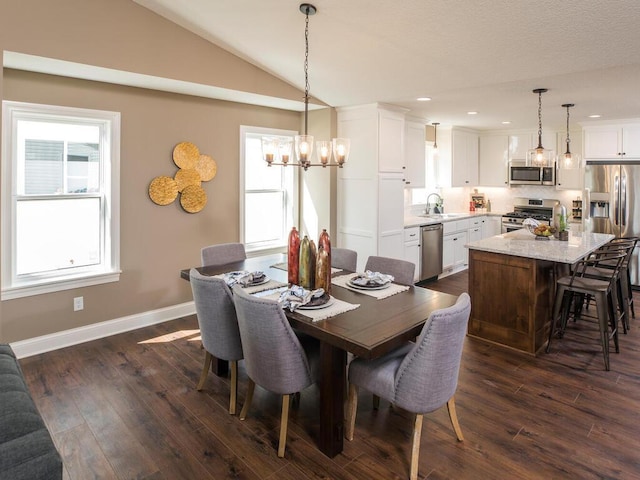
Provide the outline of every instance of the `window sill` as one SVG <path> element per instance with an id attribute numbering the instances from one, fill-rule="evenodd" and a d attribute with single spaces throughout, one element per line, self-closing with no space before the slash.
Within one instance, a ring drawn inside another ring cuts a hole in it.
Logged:
<path id="1" fill-rule="evenodd" d="M 1 293 L 0 300 L 3 301 L 66 290 L 119 281 L 120 271 L 103 273 L 61 280 L 49 280 L 39 283 L 31 283 L 27 285 L 3 288 Z"/>

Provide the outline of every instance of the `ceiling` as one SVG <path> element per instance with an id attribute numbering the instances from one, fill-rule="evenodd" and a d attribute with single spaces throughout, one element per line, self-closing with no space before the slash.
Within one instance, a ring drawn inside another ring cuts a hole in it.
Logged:
<path id="1" fill-rule="evenodd" d="M 463 126 L 484 130 L 505 129 L 537 129 L 537 96 L 531 91 L 536 88 L 548 88 L 542 99 L 542 126 L 563 131 L 566 125 L 566 110 L 560 105 L 574 102 L 570 123 L 587 123 L 591 114 L 601 114 L 600 120 L 615 120 L 640 117 L 640 2 L 636 0 L 401 0 L 315 0 L 316 14 L 309 18 L 309 71 L 310 95 L 334 107 L 381 102 L 405 107 L 426 122 Z M 186 28 L 295 86 L 304 90 L 304 35 L 305 19 L 296 0 L 133 0 L 139 4 Z M 417 97 L 431 96 L 431 102 L 417 102 Z"/>

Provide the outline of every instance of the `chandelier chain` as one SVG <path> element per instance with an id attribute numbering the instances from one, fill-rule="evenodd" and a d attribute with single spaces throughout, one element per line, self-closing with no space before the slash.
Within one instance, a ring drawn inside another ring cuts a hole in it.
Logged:
<path id="1" fill-rule="evenodd" d="M 539 145 L 541 145 L 542 127 L 542 102 L 541 104 L 542 91 L 537 94 L 539 95 L 538 114 L 539 125 L 538 132 L 539 141 Z"/>
<path id="2" fill-rule="evenodd" d="M 570 116 L 569 109 L 571 107 L 567 106 L 567 127 L 566 146 L 566 154 L 570 154 L 570 147 L 569 120 Z"/>
<path id="3" fill-rule="evenodd" d="M 304 126 L 305 130 L 304 134 L 307 135 L 308 111 L 309 94 L 310 86 L 309 88 L 308 69 L 309 45 L 309 10 L 307 9 L 305 17 L 305 55 L 304 64 L 305 86 L 305 119 Z"/>

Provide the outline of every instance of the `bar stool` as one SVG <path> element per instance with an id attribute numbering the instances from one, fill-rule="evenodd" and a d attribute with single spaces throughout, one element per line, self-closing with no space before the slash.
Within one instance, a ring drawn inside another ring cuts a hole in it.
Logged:
<path id="1" fill-rule="evenodd" d="M 626 251 L 612 250 L 605 249 L 594 252 L 591 256 L 578 262 L 574 267 L 572 274 L 559 278 L 556 283 L 556 296 L 553 309 L 552 322 L 546 352 L 549 352 L 553 336 L 557 333 L 561 339 L 564 334 L 572 303 L 577 294 L 581 299 L 589 295 L 596 301 L 597 313 L 597 320 L 599 327 L 605 367 L 606 371 L 610 370 L 609 359 L 609 342 L 613 337 L 616 354 L 619 350 L 617 320 L 618 322 L 616 283 L 621 264 L 626 256 Z M 590 267 L 598 267 L 599 263 L 605 261 L 616 267 L 603 271 L 611 274 L 607 277 L 591 278 L 585 274 Z"/>

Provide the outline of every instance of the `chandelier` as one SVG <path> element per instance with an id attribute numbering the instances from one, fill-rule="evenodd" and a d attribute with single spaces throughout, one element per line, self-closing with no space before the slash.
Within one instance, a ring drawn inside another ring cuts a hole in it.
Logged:
<path id="1" fill-rule="evenodd" d="M 314 148 L 314 137 L 308 134 L 308 115 L 309 93 L 308 65 L 309 47 L 309 16 L 314 14 L 318 11 L 314 5 L 307 3 L 303 3 L 298 7 L 305 16 L 305 54 L 304 65 L 305 83 L 304 106 L 304 135 L 295 135 L 293 145 L 290 139 L 279 137 L 262 137 L 262 155 L 269 166 L 276 165 L 284 166 L 291 165 L 302 167 L 305 171 L 312 166 L 337 166 L 341 168 L 348 158 L 350 146 L 350 140 L 346 138 L 335 138 L 330 141 L 322 140 L 316 142 L 316 153 L 319 163 L 312 163 Z M 292 150 L 296 158 L 291 159 Z"/>
<path id="2" fill-rule="evenodd" d="M 567 109 L 567 123 L 566 146 L 566 152 L 558 155 L 558 168 L 565 169 L 578 169 L 582 167 L 581 158 L 580 154 L 575 153 L 570 152 L 570 144 L 569 121 L 570 117 L 569 108 L 576 106 L 573 104 L 564 104 L 561 106 Z"/>
<path id="3" fill-rule="evenodd" d="M 528 151 L 527 160 L 527 166 L 552 166 L 553 160 L 553 152 L 544 148 L 542 145 L 542 105 L 541 100 L 542 94 L 549 90 L 545 88 L 539 88 L 532 91 L 538 95 L 538 147 Z"/>

